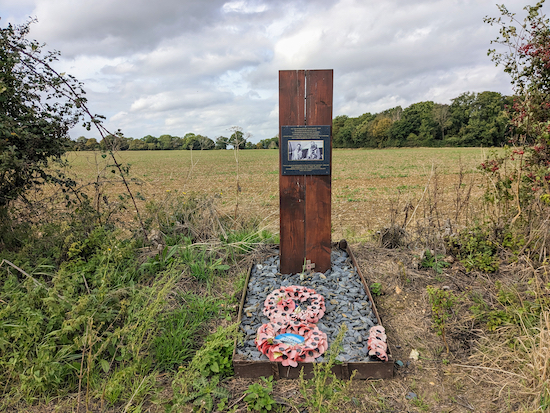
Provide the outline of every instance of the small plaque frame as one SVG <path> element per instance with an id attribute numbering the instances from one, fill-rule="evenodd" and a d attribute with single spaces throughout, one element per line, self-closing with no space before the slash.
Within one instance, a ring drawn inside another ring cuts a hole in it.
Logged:
<path id="1" fill-rule="evenodd" d="M 331 175 L 331 144 L 330 140 L 331 130 L 331 125 L 317 125 L 313 126 L 281 126 L 281 171 L 282 175 Z"/>

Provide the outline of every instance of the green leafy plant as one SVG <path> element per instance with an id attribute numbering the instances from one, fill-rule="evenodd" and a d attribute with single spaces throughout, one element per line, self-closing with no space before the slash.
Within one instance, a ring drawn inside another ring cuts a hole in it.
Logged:
<path id="1" fill-rule="evenodd" d="M 223 258 L 216 255 L 221 251 L 219 250 L 209 250 L 203 245 L 196 246 L 192 245 L 189 245 L 181 250 L 181 259 L 188 269 L 191 275 L 198 280 L 206 283 L 210 285 L 215 275 L 222 274 L 230 268 L 229 264 L 225 264 Z"/>
<path id="2" fill-rule="evenodd" d="M 174 245 L 170 247 L 167 246 L 162 249 L 163 250 L 146 262 L 141 265 L 140 270 L 152 274 L 154 274 L 164 269 L 174 261 L 174 256 L 177 252 L 179 248 L 179 245 Z"/>
<path id="3" fill-rule="evenodd" d="M 467 271 L 477 270 L 488 273 L 497 271 L 499 267 L 498 247 L 499 245 L 498 240 L 494 238 L 493 233 L 490 229 L 492 225 L 489 224 L 485 225 L 478 225 L 459 234 L 457 238 L 451 241 L 451 249 L 456 255 L 465 267 Z"/>
<path id="4" fill-rule="evenodd" d="M 216 332 L 207 337 L 202 347 L 196 352 L 188 366 L 181 366 L 172 383 L 172 388 L 174 394 L 170 411 L 177 412 L 181 411 L 188 401 L 193 400 L 196 408 L 211 412 L 216 396 L 219 400 L 220 409 L 225 407 L 228 397 L 218 386 L 220 379 L 232 372 L 231 358 L 234 340 L 239 337 L 238 324 L 234 324 L 225 328 L 219 327 Z"/>
<path id="5" fill-rule="evenodd" d="M 377 283 L 372 283 L 369 287 L 371 294 L 375 296 L 380 296 L 382 293 L 382 287 L 381 283 L 375 282 Z"/>
<path id="6" fill-rule="evenodd" d="M 449 353 L 449 347 L 446 338 L 446 322 L 450 317 L 450 313 L 458 298 L 449 290 L 444 290 L 437 287 L 427 286 L 427 289 L 429 301 L 432 307 L 432 314 L 433 326 L 438 335 L 441 335 L 446 347 L 447 353 Z"/>
<path id="7" fill-rule="evenodd" d="M 338 403 L 347 398 L 355 371 L 348 381 L 338 379 L 332 371 L 332 367 L 337 363 L 337 357 L 341 350 L 341 344 L 347 328 L 343 323 L 335 340 L 331 345 L 325 356 L 325 363 L 315 363 L 313 366 L 313 378 L 309 380 L 304 379 L 303 368 L 300 373 L 299 380 L 300 392 L 304 400 L 303 406 L 307 408 L 310 413 L 328 413 L 336 411 Z"/>
<path id="8" fill-rule="evenodd" d="M 427 412 L 430 411 L 430 407 L 425 401 L 422 397 L 416 397 L 411 399 L 411 403 L 416 406 L 419 410 L 423 412 Z"/>
<path id="9" fill-rule="evenodd" d="M 220 404 L 224 405 L 227 400 L 230 396 L 230 392 L 226 389 L 220 386 L 219 385 L 219 376 L 214 376 L 208 379 L 202 375 L 194 380 L 192 385 L 193 391 L 187 396 L 182 399 L 182 403 L 193 402 L 193 411 L 204 412 L 211 412 L 214 407 L 214 403 L 216 399 L 220 400 Z"/>
<path id="10" fill-rule="evenodd" d="M 257 411 L 264 413 L 272 410 L 276 402 L 271 396 L 273 389 L 273 375 L 268 378 L 261 377 L 264 385 L 257 383 L 251 384 L 245 392 L 246 395 L 244 400 L 247 404 L 247 409 Z"/>
<path id="11" fill-rule="evenodd" d="M 443 261 L 444 255 L 440 254 L 432 254 L 430 250 L 428 249 L 424 252 L 424 256 L 421 262 L 421 266 L 424 268 L 433 268 L 437 275 L 443 273 L 443 268 L 447 267 L 451 264 L 445 261 Z"/>
<path id="12" fill-rule="evenodd" d="M 20 26 L 11 26 L 0 29 L 0 71 L 2 75 L 0 86 L 0 126 L 0 153 L 1 157 L 0 168 L 0 208 L 4 208 L 26 191 L 49 182 L 60 184 L 66 192 L 67 200 L 74 190 L 75 182 L 49 167 L 54 162 L 63 165 L 61 156 L 69 149 L 68 130 L 77 123 L 83 114 L 82 106 L 86 101 L 81 83 L 71 76 L 61 76 L 46 63 L 58 60 L 59 52 L 45 52 L 41 43 L 27 39 L 32 21 Z"/>
<path id="13" fill-rule="evenodd" d="M 3 382 L 11 384 L 4 389 L 6 395 L 12 391 L 24 397 L 33 397 L 70 391 L 85 391 L 87 400 L 102 376 L 105 384 L 102 390 L 106 400 L 115 403 L 121 397 L 132 397 L 127 392 L 136 391 L 132 402 L 137 403 L 150 382 L 147 378 L 151 371 L 150 345 L 158 330 L 158 322 L 168 295 L 173 289 L 179 273 L 165 273 L 146 285 L 139 285 L 140 277 L 135 264 L 139 244 L 117 239 L 117 232 L 98 227 L 77 245 L 73 243 L 70 260 L 63 262 L 58 269 L 48 265 L 33 269 L 23 265 L 28 271 L 14 264 L 8 267 L 0 266 L 0 296 L 2 301 L 10 303 L 0 311 L 0 347 L 0 368 Z M 144 382 L 133 390 L 138 371 Z"/>
<path id="14" fill-rule="evenodd" d="M 540 261 L 544 260 L 548 246 L 548 240 L 546 236 L 548 229 L 543 217 L 547 216 L 550 197 L 548 162 L 550 154 L 550 100 L 548 92 L 550 85 L 550 21 L 543 13 L 544 0 L 540 0 L 533 6 L 528 5 L 524 8 L 526 15 L 522 22 L 504 5 L 497 5 L 500 12 L 500 17 L 487 17 L 483 20 L 492 26 L 499 26 L 499 36 L 491 42 L 495 47 L 487 52 L 496 64 L 503 66 L 505 72 L 510 75 L 513 92 L 513 100 L 506 108 L 510 132 L 509 146 L 504 154 L 500 156 L 492 155 L 478 167 L 487 177 L 486 204 L 494 207 L 498 220 L 511 225 L 515 224 L 524 231 L 531 247 L 537 246 Z"/>

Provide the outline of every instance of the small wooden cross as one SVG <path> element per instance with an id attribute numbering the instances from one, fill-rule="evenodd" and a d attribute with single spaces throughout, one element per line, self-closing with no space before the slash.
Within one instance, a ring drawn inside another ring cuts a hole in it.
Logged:
<path id="1" fill-rule="evenodd" d="M 311 263 L 311 260 L 307 260 L 306 262 L 305 260 L 305 266 L 304 264 L 303 269 L 304 273 L 306 270 L 310 272 L 310 274 L 315 267 L 315 263 Z"/>

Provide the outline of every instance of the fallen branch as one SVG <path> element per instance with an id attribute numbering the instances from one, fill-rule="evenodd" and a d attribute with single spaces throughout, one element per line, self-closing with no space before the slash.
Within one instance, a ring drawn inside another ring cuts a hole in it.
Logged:
<path id="1" fill-rule="evenodd" d="M 46 285 L 42 283 L 32 276 L 11 262 L 5 259 L 4 258 L 0 264 L 0 268 L 4 263 L 5 262 L 6 263 L 18 271 L 32 280 L 35 284 L 37 286 L 45 288 L 48 292 L 50 290 Z M 67 301 L 64 297 L 58 294 L 56 294 L 58 298 L 59 298 L 64 301 Z"/>

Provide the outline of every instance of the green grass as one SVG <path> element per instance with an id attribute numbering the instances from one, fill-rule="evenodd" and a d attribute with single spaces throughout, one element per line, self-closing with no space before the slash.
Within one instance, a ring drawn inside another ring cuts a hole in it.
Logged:
<path id="1" fill-rule="evenodd" d="M 231 319 L 229 311 L 234 304 L 234 281 L 227 277 L 228 270 L 263 241 L 273 239 L 270 233 L 258 227 L 258 220 L 248 219 L 237 222 L 217 215 L 215 229 L 210 224 L 215 207 L 211 198 L 191 198 L 184 195 L 152 201 L 142 214 L 150 232 L 160 234 L 161 247 L 144 244 L 142 236 L 116 228 L 116 220 L 101 224 L 93 212 L 86 218 L 86 210 L 51 217 L 47 223 L 33 226 L 12 222 L 1 230 L 13 231 L 19 240 L 0 253 L 0 259 L 7 259 L 0 267 L 0 379 L 3 384 L 0 409 L 19 407 L 63 397 L 70 393 L 78 393 L 80 410 L 88 410 L 88 401 L 92 399 L 107 405 L 126 404 L 125 411 L 137 410 L 146 398 L 154 397 L 159 390 L 158 373 L 165 373 L 170 381 L 173 374 L 192 360 L 212 325 Z M 204 368 L 227 370 L 232 364 L 227 352 L 233 349 L 232 338 L 222 352 L 203 353 Z"/>
<path id="2" fill-rule="evenodd" d="M 153 341 L 153 347 L 158 369 L 162 371 L 168 370 L 175 371 L 192 357 L 197 347 L 198 342 L 197 337 L 201 335 L 203 326 L 212 319 L 220 316 L 223 302 L 212 297 L 199 296 L 192 293 L 185 293 L 177 296 L 176 300 L 178 307 L 165 313 L 160 321 L 159 334 Z"/>

